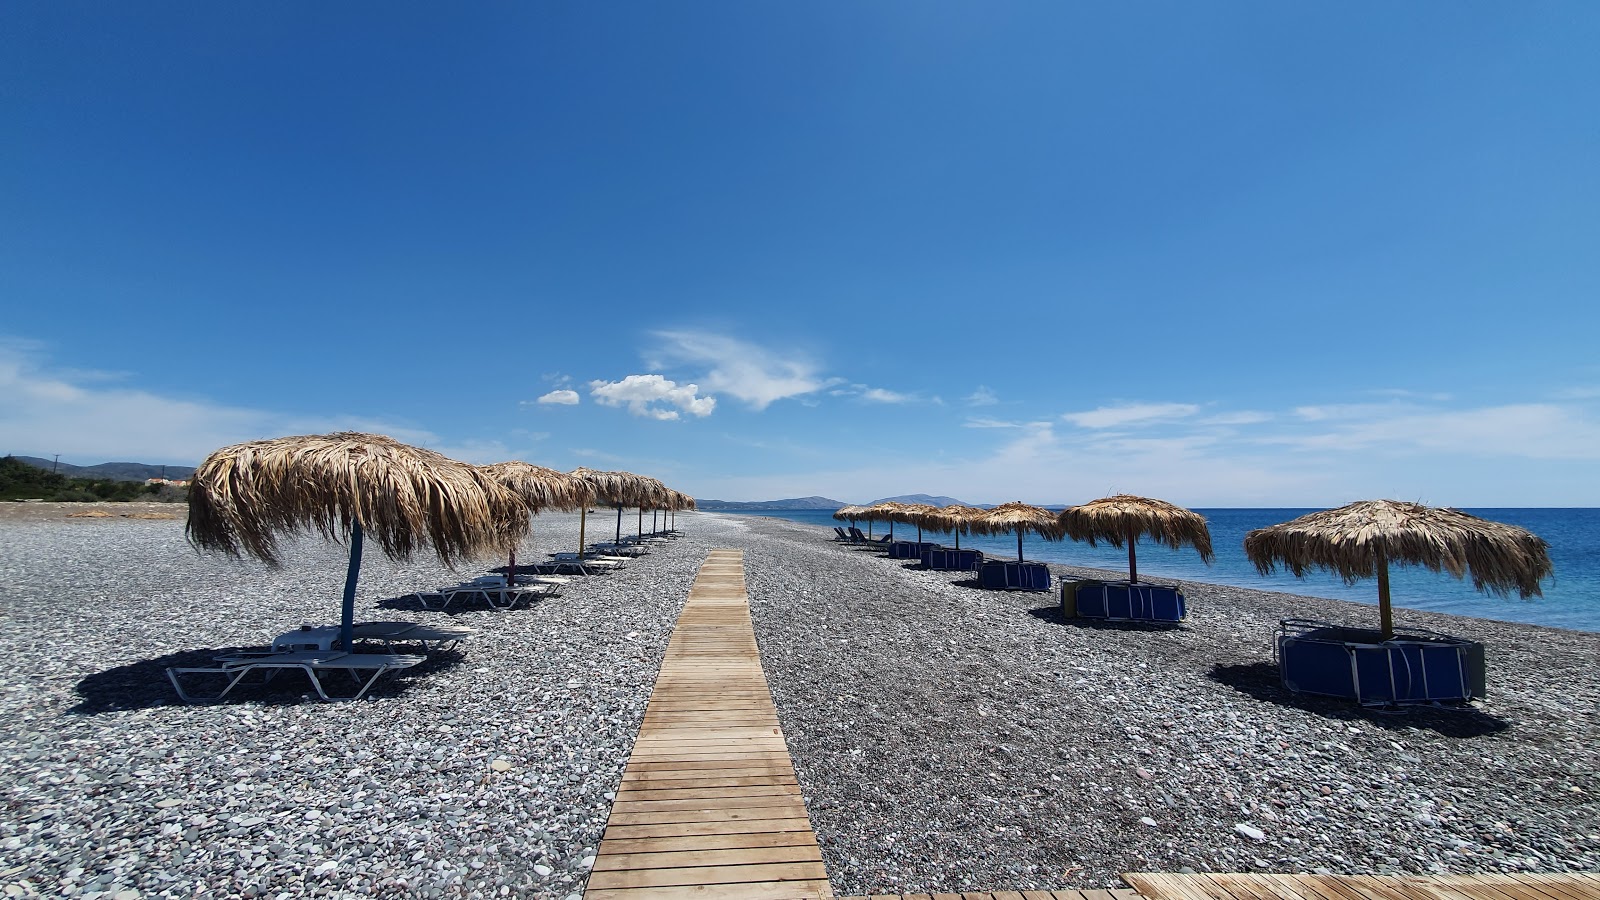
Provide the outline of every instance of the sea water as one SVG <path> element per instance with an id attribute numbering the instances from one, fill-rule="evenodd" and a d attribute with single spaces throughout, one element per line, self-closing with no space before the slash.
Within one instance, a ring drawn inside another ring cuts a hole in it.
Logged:
<path id="1" fill-rule="evenodd" d="M 1522 600 L 1515 595 L 1504 599 L 1474 590 L 1469 577 L 1463 580 L 1415 566 L 1391 565 L 1391 595 L 1394 606 L 1588 631 L 1600 632 L 1600 509 L 1466 509 L 1473 516 L 1524 527 L 1548 542 L 1554 575 L 1543 583 L 1543 597 Z M 1279 524 L 1317 509 L 1197 509 L 1208 521 L 1216 561 L 1207 567 L 1190 547 L 1176 551 L 1144 540 L 1135 553 L 1141 580 L 1175 579 L 1222 584 L 1376 604 L 1376 579 L 1363 579 L 1350 586 L 1334 575 L 1314 570 L 1299 580 L 1282 568 L 1270 576 L 1260 576 L 1244 554 L 1243 539 L 1248 530 Z M 1076 566 L 1127 571 L 1127 550 L 1068 541 L 1048 541 L 1031 534 L 1022 542 L 1025 559 Z M 1015 558 L 1017 547 L 1015 535 L 961 535 L 960 544 L 996 557 Z M 741 514 L 770 516 L 825 527 L 827 537 L 833 537 L 832 526 L 841 525 L 828 510 L 764 510 Z M 894 524 L 895 537 L 914 541 L 918 535 L 915 526 Z M 953 535 L 925 530 L 923 539 L 953 546 Z M 874 535 L 886 534 L 889 525 L 874 523 Z"/>

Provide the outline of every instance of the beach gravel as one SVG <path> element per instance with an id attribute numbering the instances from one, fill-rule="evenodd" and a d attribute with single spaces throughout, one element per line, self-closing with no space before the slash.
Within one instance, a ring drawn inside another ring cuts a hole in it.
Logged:
<path id="1" fill-rule="evenodd" d="M 1471 709 L 1386 714 L 1284 693 L 1270 662 L 1270 629 L 1284 615 L 1369 622 L 1370 606 L 1188 583 L 1191 622 L 1169 631 L 1066 624 L 1050 595 L 992 592 L 826 540 L 828 530 L 778 520 L 706 514 L 682 516 L 684 536 L 613 574 L 578 579 L 561 594 L 503 613 L 475 603 L 444 613 L 421 610 L 405 595 L 460 578 L 424 557 L 401 565 L 370 552 L 362 570 L 358 617 L 463 624 L 478 629 L 461 654 L 435 659 L 348 705 L 316 702 L 297 673 L 218 705 L 179 705 L 161 670 L 336 616 L 345 563 L 341 547 L 299 539 L 281 569 L 194 552 L 176 520 L 64 518 L 65 505 L 31 504 L 25 514 L 0 514 L 0 775 L 0 888 L 10 896 L 155 897 L 570 897 L 581 892 L 672 626 L 708 548 L 743 547 L 762 658 L 836 893 L 1111 887 L 1122 870 L 1488 872 L 1600 870 L 1600 635 L 1404 611 L 1400 621 L 1481 639 L 1490 645 L 1491 698 Z M 577 516 L 540 516 L 520 558 L 576 545 Z M 604 513 L 590 519 L 590 534 L 615 527 Z"/>

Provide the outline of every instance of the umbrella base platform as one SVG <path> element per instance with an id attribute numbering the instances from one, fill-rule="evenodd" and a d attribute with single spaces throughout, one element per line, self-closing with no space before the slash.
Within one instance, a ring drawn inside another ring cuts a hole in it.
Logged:
<path id="1" fill-rule="evenodd" d="M 921 555 L 921 560 L 929 569 L 945 571 L 976 571 L 984 559 L 982 552 L 975 550 L 957 550 L 935 547 L 924 551 Z"/>
<path id="2" fill-rule="evenodd" d="M 1291 691 L 1352 699 L 1364 704 L 1379 705 L 1470 701 L 1486 696 L 1486 670 L 1484 644 L 1419 628 L 1384 640 L 1377 630 L 1350 628 L 1309 620 L 1291 619 L 1280 621 L 1274 648 L 1284 686 Z"/>
<path id="3" fill-rule="evenodd" d="M 1123 621 L 1177 624 L 1185 620 L 1187 611 L 1185 597 L 1177 587 L 1145 583 L 1107 582 L 1096 580 L 1082 580 L 1062 585 L 1062 612 L 1064 617 Z"/>
<path id="4" fill-rule="evenodd" d="M 977 568 L 979 582 L 982 587 L 992 589 L 1038 591 L 1047 591 L 1050 587 L 1050 574 L 1047 566 L 1041 563 L 1034 563 L 998 560 L 985 560 Z"/>

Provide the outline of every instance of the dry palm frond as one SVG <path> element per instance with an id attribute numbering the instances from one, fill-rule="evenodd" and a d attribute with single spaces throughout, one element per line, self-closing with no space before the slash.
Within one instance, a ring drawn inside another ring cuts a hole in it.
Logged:
<path id="1" fill-rule="evenodd" d="M 1061 538 L 1061 531 L 1054 512 L 1017 501 L 990 508 L 971 520 L 970 530 L 975 533 L 989 535 L 1014 532 L 1023 533 L 1032 531 L 1047 539 L 1053 540 Z"/>
<path id="2" fill-rule="evenodd" d="M 448 565 L 484 553 L 493 552 L 526 534 L 528 515 L 523 500 L 476 469 L 432 451 L 403 444 L 385 436 L 357 433 L 338 433 L 247 442 L 216 450 L 197 468 L 190 486 L 188 536 L 197 547 L 238 555 L 246 553 L 275 566 L 279 561 L 279 535 L 313 529 L 332 540 L 345 540 L 357 524 L 393 559 L 404 560 L 426 544 Z"/>
<path id="3" fill-rule="evenodd" d="M 937 512 L 938 508 L 928 504 L 914 503 L 912 504 L 897 504 L 898 508 L 891 512 L 889 518 L 894 521 L 909 524 L 921 528 L 928 527 L 928 516 Z"/>
<path id="4" fill-rule="evenodd" d="M 632 501 L 642 493 L 637 477 L 631 473 L 594 470 L 582 467 L 573 470 L 570 474 L 587 482 L 592 490 L 595 502 L 609 506 L 624 506 L 633 505 Z"/>
<path id="5" fill-rule="evenodd" d="M 935 530 L 953 532 L 960 534 L 971 534 L 974 519 L 983 515 L 987 511 L 980 508 L 958 504 L 951 504 L 937 509 L 925 517 L 925 526 Z"/>
<path id="6" fill-rule="evenodd" d="M 864 507 L 860 511 L 860 518 L 872 521 L 900 521 L 894 517 L 905 505 L 894 501 L 883 501 Z"/>
<path id="7" fill-rule="evenodd" d="M 1309 514 L 1292 521 L 1249 532 L 1244 541 L 1246 553 L 1262 575 L 1271 574 L 1280 562 L 1298 578 L 1311 569 L 1324 569 L 1338 574 L 1348 583 L 1377 574 L 1389 561 L 1423 566 L 1435 572 L 1446 571 L 1459 579 L 1469 573 L 1475 589 L 1506 597 L 1514 589 L 1522 598 L 1541 595 L 1540 582 L 1552 573 L 1547 542 L 1522 528 L 1475 517 L 1458 510 L 1390 500 L 1356 502 L 1340 508 Z"/>
<path id="8" fill-rule="evenodd" d="M 573 511 L 593 501 L 595 495 L 586 480 L 552 469 L 520 461 L 509 461 L 477 467 L 499 483 L 517 493 L 535 514 L 544 509 Z"/>
<path id="9" fill-rule="evenodd" d="M 1122 494 L 1067 508 L 1059 515 L 1058 520 L 1066 536 L 1095 546 L 1098 539 L 1119 548 L 1146 536 L 1175 550 L 1187 545 L 1194 547 L 1205 562 L 1210 563 L 1214 557 L 1208 526 L 1203 516 L 1165 501 Z"/>

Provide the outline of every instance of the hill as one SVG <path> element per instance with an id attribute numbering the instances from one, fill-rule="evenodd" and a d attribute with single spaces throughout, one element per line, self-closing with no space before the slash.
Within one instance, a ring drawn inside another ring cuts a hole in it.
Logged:
<path id="1" fill-rule="evenodd" d="M 987 508 L 988 504 L 967 504 L 953 498 L 945 496 L 935 496 L 924 494 L 913 494 L 884 498 L 873 503 L 890 502 L 927 504 L 941 507 L 956 504 L 975 506 L 981 508 Z"/>
<path id="2" fill-rule="evenodd" d="M 78 466 L 66 463 L 55 463 L 51 460 L 27 456 L 15 456 L 14 459 L 49 472 L 53 467 L 56 473 L 65 477 L 114 481 L 133 481 L 142 482 L 148 479 L 164 477 L 171 480 L 185 480 L 190 478 L 195 471 L 194 467 L 169 465 L 165 466 L 131 462 L 110 462 L 87 466 Z"/>
<path id="3" fill-rule="evenodd" d="M 704 510 L 756 510 L 801 509 L 835 510 L 845 505 L 843 502 L 818 496 L 766 501 L 753 501 L 749 502 L 696 499 L 696 508 Z"/>

